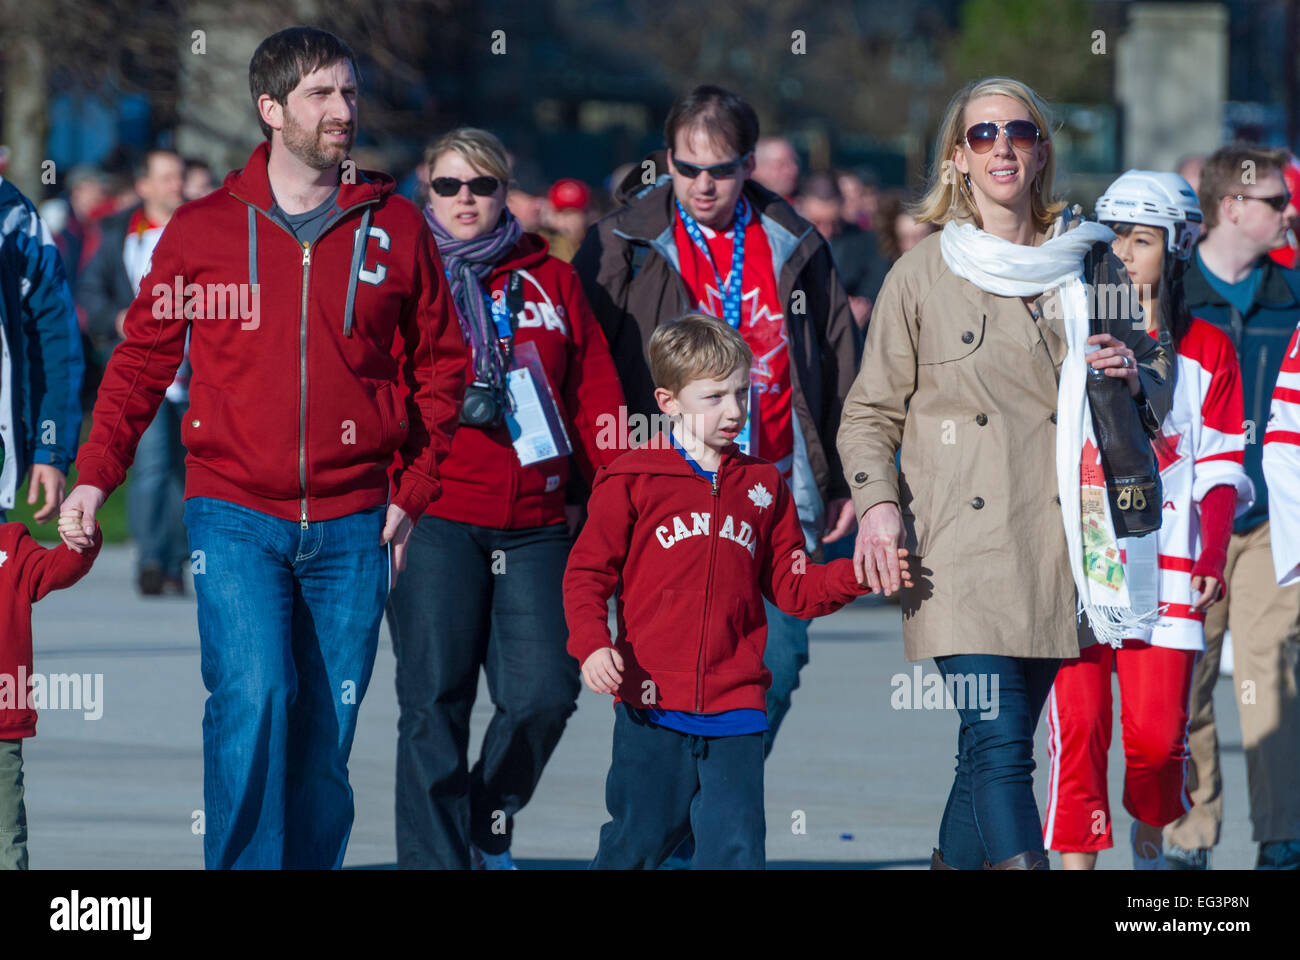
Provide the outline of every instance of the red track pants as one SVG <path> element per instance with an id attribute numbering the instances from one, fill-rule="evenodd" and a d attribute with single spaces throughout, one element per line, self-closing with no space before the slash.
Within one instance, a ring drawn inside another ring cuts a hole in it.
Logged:
<path id="1" fill-rule="evenodd" d="M 1062 661 L 1046 706 L 1049 726 L 1049 796 L 1044 822 L 1044 848 L 1067 852 L 1092 852 L 1113 847 L 1107 785 L 1107 763 L 1112 730 L 1112 667 L 1118 675 L 1121 698 L 1121 719 L 1125 761 L 1124 808 L 1137 820 L 1158 827 L 1176 820 L 1192 806 L 1185 785 L 1189 691 L 1198 652 L 1153 646 L 1130 639 L 1120 651 L 1100 642 L 1085 648 L 1080 658 Z"/>

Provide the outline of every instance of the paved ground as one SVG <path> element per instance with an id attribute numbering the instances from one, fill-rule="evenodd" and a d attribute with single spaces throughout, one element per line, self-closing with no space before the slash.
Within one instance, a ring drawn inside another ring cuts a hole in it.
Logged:
<path id="1" fill-rule="evenodd" d="M 26 745 L 31 862 L 34 868 L 201 868 L 201 838 L 193 832 L 193 817 L 202 805 L 201 719 L 204 701 L 193 599 L 142 600 L 133 590 L 129 547 L 108 547 L 85 581 L 38 604 L 35 617 L 36 671 L 103 674 L 102 718 L 89 720 L 79 712 L 49 710 L 41 715 L 39 736 Z M 891 709 L 891 676 L 913 669 L 903 661 L 898 607 L 862 602 L 812 626 L 812 658 L 767 768 L 768 859 L 773 867 L 919 868 L 927 865 L 951 780 L 956 733 L 955 714 L 948 711 Z M 517 817 L 514 853 L 522 866 L 581 867 L 593 856 L 600 825 L 604 822 L 603 785 L 609 759 L 612 718 L 609 699 L 585 692 L 530 806 Z M 356 867 L 389 866 L 395 859 L 392 809 L 396 716 L 392 653 L 385 628 L 370 692 L 364 701 L 351 767 L 358 812 L 346 863 Z M 1251 867 L 1256 847 L 1249 840 L 1244 762 L 1231 681 L 1225 677 L 1215 692 L 1222 744 L 1227 818 L 1215 867 Z M 1110 769 L 1115 835 L 1126 846 L 1130 820 L 1119 801 L 1122 790 L 1118 731 Z M 472 718 L 475 749 L 492 711 L 483 686 Z M 1037 790 L 1041 811 L 1046 791 L 1045 727 L 1039 726 Z M 1102 868 L 1128 869 L 1130 856 L 1124 848 L 1101 856 Z M 798 811 L 802 811 L 806 834 L 791 830 Z"/>

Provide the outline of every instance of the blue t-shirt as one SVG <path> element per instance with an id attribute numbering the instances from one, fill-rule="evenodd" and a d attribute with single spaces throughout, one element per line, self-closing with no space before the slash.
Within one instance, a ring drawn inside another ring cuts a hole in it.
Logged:
<path id="1" fill-rule="evenodd" d="M 735 709 L 712 714 L 699 714 L 683 711 L 670 711 L 652 707 L 644 710 L 645 717 L 649 722 L 683 733 L 710 737 L 733 736 L 764 732 L 769 729 L 765 711 L 751 708 Z M 678 441 L 675 434 L 669 433 L 674 447 L 692 467 L 698 473 L 712 484 L 715 472 L 706 471 L 687 452 Z"/>
<path id="2" fill-rule="evenodd" d="M 1249 312 L 1262 279 L 1263 268 L 1259 265 L 1254 266 L 1245 279 L 1238 283 L 1229 283 L 1212 272 L 1204 263 L 1198 248 L 1196 252 L 1197 261 L 1202 273 L 1209 285 L 1243 316 Z"/>

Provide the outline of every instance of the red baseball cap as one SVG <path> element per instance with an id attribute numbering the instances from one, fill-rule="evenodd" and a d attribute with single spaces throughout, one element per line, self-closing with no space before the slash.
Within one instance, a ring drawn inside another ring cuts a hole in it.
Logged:
<path id="1" fill-rule="evenodd" d="M 583 210 L 587 207 L 590 197 L 590 189 L 581 181 L 569 177 L 558 181 L 552 185 L 548 193 L 548 198 L 553 207 L 558 210 L 571 209 Z"/>

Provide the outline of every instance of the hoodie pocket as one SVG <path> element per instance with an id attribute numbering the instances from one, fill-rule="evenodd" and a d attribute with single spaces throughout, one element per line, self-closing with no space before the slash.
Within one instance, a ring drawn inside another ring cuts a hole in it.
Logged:
<path id="1" fill-rule="evenodd" d="M 625 607 L 625 619 L 629 626 L 637 661 L 648 671 L 695 672 L 699 658 L 701 621 L 705 595 L 702 591 L 689 591 L 666 588 L 642 599 L 636 608 Z"/>
<path id="2" fill-rule="evenodd" d="M 409 421 L 405 403 L 396 383 L 386 382 L 376 390 L 375 401 L 381 423 L 381 446 L 379 451 L 381 455 L 391 454 L 402 446 L 409 434 Z"/>
<path id="3" fill-rule="evenodd" d="M 223 394 L 205 384 L 193 383 L 189 392 L 189 405 L 182 423 L 181 437 L 188 454 L 197 459 L 213 459 L 219 454 L 218 439 L 221 434 L 221 414 L 223 410 Z"/>

